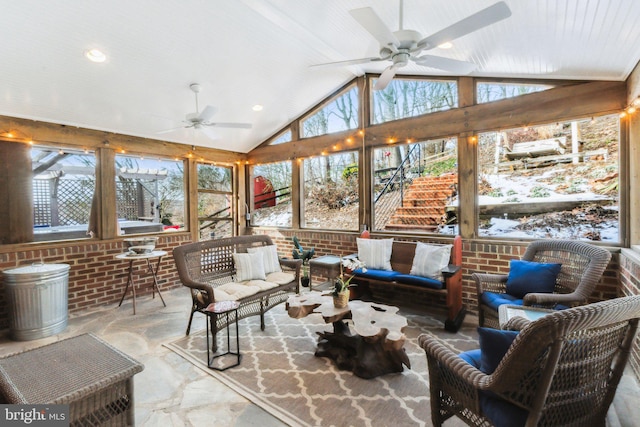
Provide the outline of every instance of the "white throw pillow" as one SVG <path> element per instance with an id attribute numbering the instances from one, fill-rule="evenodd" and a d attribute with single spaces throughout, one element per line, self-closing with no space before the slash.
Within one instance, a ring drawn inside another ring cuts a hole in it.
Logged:
<path id="1" fill-rule="evenodd" d="M 417 242 L 412 267 L 410 273 L 412 275 L 427 277 L 442 281 L 443 277 L 441 271 L 444 268 L 449 264 L 451 253 L 452 245 L 436 245 Z"/>
<path id="2" fill-rule="evenodd" d="M 363 262 L 368 269 L 373 269 L 392 270 L 390 261 L 392 250 L 393 238 L 387 239 L 369 239 L 357 238 L 358 256 L 359 260 Z"/>
<path id="3" fill-rule="evenodd" d="M 260 253 L 233 253 L 233 257 L 236 270 L 236 281 L 239 282 L 250 280 L 260 279 L 265 280 L 266 276 L 264 268 L 263 255 Z"/>
<path id="4" fill-rule="evenodd" d="M 281 272 L 282 270 L 280 264 L 276 246 L 274 245 L 266 245 L 268 246 L 256 247 L 252 247 L 247 249 L 247 253 L 261 253 L 263 257 L 263 262 L 264 266 L 265 274 L 269 274 L 275 272 Z"/>

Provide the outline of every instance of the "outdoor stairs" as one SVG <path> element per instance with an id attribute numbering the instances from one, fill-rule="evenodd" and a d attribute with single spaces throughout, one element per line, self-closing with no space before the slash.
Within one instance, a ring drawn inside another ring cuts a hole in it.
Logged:
<path id="1" fill-rule="evenodd" d="M 404 195 L 402 205 L 396 209 L 385 227 L 386 230 L 404 230 L 408 229 L 415 230 L 434 231 L 440 226 L 446 223 L 446 206 L 456 193 L 457 181 L 457 174 L 447 174 L 437 177 L 427 176 L 414 179 Z"/>

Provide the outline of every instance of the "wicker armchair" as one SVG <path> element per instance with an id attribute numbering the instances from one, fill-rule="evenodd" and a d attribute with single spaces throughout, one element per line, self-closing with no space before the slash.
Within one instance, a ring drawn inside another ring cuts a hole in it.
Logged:
<path id="1" fill-rule="evenodd" d="M 521 260 L 542 263 L 561 263 L 561 269 L 556 281 L 554 293 L 529 293 L 524 296 L 521 301 L 515 300 L 508 303 L 553 308 L 557 305 L 570 307 L 587 303 L 589 298 L 611 259 L 611 255 L 609 251 L 586 242 L 563 240 L 542 240 L 533 242 L 528 246 Z M 508 275 L 473 273 L 472 277 L 476 284 L 479 322 L 479 326 L 498 327 L 498 313 L 496 307 L 488 304 L 482 296 L 486 292 L 508 296 L 506 289 Z"/>
<path id="2" fill-rule="evenodd" d="M 467 362 L 463 355 L 455 354 L 436 337 L 424 334 L 418 337 L 419 345 L 426 351 L 429 373 L 431 413 L 433 426 L 441 426 L 446 419 L 456 415 L 469 425 L 488 426 L 604 426 L 606 416 L 630 353 L 640 318 L 640 295 L 605 301 L 554 312 L 530 323 L 522 317 L 513 317 L 504 328 L 520 330 L 493 372 L 486 373 Z M 509 333 L 489 329 L 493 333 Z"/>

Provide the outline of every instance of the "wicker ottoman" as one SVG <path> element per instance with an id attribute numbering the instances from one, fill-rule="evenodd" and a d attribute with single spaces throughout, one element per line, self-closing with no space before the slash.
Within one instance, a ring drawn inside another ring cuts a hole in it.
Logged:
<path id="1" fill-rule="evenodd" d="M 135 424 L 134 411 L 133 375 L 143 370 L 143 365 L 100 339 L 90 334 L 84 334 L 30 350 L 0 358 L 0 390 L 4 403 L 17 404 L 69 404 L 70 426 L 89 426 L 106 425 L 123 426 Z"/>

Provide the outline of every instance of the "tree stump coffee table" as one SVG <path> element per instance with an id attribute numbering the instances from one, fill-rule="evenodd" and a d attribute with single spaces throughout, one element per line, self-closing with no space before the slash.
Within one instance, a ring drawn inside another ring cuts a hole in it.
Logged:
<path id="1" fill-rule="evenodd" d="M 351 300 L 346 308 L 334 308 L 332 295 L 324 295 L 318 292 L 309 292 L 305 294 L 290 296 L 285 306 L 290 317 L 298 319 L 313 313 L 320 313 L 326 323 L 333 323 L 333 332 L 318 332 L 319 337 L 317 349 L 315 353 L 315 357 L 327 357 L 333 360 L 339 369 L 352 371 L 356 376 L 368 379 L 389 373 L 403 372 L 403 364 L 410 368 L 410 362 L 403 346 L 405 337 L 402 331 L 407 325 L 407 319 L 397 314 L 397 307 L 356 300 Z M 355 333 L 350 332 L 346 319 L 350 319 Z"/>

